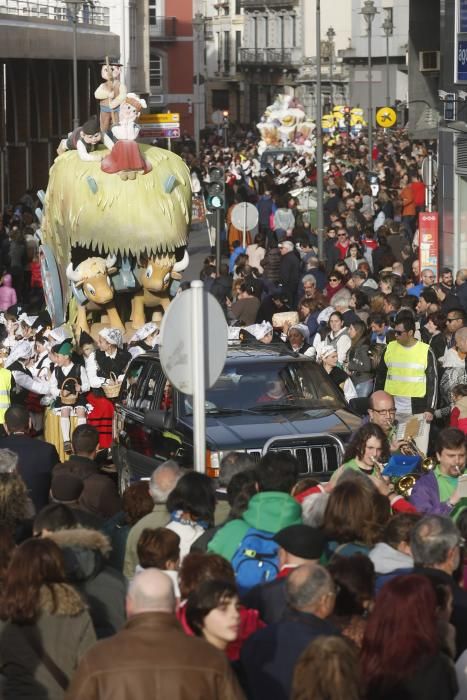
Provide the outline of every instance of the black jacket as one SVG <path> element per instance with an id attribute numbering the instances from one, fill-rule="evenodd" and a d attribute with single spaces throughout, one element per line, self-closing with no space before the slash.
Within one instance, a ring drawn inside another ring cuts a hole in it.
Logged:
<path id="1" fill-rule="evenodd" d="M 277 623 L 286 615 L 288 608 L 285 591 L 286 587 L 287 577 L 283 576 L 266 583 L 258 585 L 248 591 L 242 598 L 242 604 L 247 608 L 258 610 L 261 620 L 268 625 Z"/>
<path id="2" fill-rule="evenodd" d="M 295 252 L 291 251 L 281 257 L 280 266 L 280 279 L 284 288 L 288 295 L 289 302 L 294 306 L 300 279 L 300 261 Z"/>
<path id="3" fill-rule="evenodd" d="M 434 413 L 437 405 L 438 391 L 438 381 L 437 362 L 434 354 L 430 348 L 428 352 L 426 375 L 426 393 L 424 397 L 418 398 L 411 398 L 412 414 L 420 414 L 426 412 Z M 376 375 L 374 391 L 383 390 L 385 385 L 387 373 L 387 366 L 385 362 L 385 356 L 384 354 L 377 370 Z"/>
<path id="4" fill-rule="evenodd" d="M 240 672 L 249 700 L 288 700 L 290 696 L 294 667 L 300 656 L 310 642 L 319 636 L 340 636 L 339 630 L 327 621 L 321 619 L 310 613 L 290 611 L 283 621 L 260 630 L 247 639 L 242 648 L 240 660 Z"/>
<path id="5" fill-rule="evenodd" d="M 446 655 L 441 653 L 420 660 L 419 667 L 407 678 L 385 688 L 380 687 L 370 688 L 365 696 L 367 700 L 420 700 L 453 700 L 457 695 L 458 686 L 454 664 Z"/>
<path id="6" fill-rule="evenodd" d="M 47 442 L 32 438 L 25 434 L 13 434 L 0 439 L 0 449 L 9 449 L 18 455 L 19 459 L 18 466 L 18 471 L 26 484 L 31 499 L 37 513 L 48 504 L 52 469 L 60 460 L 55 446 Z"/>

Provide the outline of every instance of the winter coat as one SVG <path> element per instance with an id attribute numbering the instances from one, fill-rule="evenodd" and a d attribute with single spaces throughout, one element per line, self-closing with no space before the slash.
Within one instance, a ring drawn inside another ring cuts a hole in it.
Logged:
<path id="1" fill-rule="evenodd" d="M 244 696 L 232 671 L 226 655 L 204 640 L 186 635 L 173 614 L 160 612 L 139 613 L 130 618 L 123 629 L 113 637 L 98 644 L 85 656 L 74 677 L 67 695 L 67 700 L 101 700 L 105 697 L 114 700 L 126 700 L 130 698 L 145 700 L 150 698 L 167 700 L 244 700 Z"/>
<path id="2" fill-rule="evenodd" d="M 278 623 L 270 625 L 251 636 L 244 644 L 241 653 L 241 672 L 244 677 L 247 690 L 247 697 L 256 700 L 288 700 L 290 696 L 294 667 L 300 656 L 309 644 L 318 636 L 339 636 L 339 631 L 330 622 L 321 619 L 310 613 L 295 611 L 290 611 L 283 620 Z"/>
<path id="3" fill-rule="evenodd" d="M 110 477 L 100 473 L 98 466 L 94 461 L 87 457 L 75 455 L 71 455 L 67 462 L 58 464 L 54 467 L 53 475 L 62 474 L 70 474 L 77 477 L 82 480 L 84 488 L 79 500 L 80 507 L 88 511 L 105 519 L 111 518 L 121 510 L 121 500 L 117 492 L 116 486 Z"/>
<path id="4" fill-rule="evenodd" d="M 289 302 L 294 306 L 300 279 L 300 261 L 295 252 L 292 251 L 282 256 L 280 262 L 280 279 L 287 294 Z"/>
<path id="5" fill-rule="evenodd" d="M 3 312 L 7 311 L 8 308 L 17 304 L 17 297 L 15 289 L 12 286 L 12 278 L 10 274 L 5 274 L 3 278 L 3 282 L 0 288 L 0 311 Z"/>
<path id="6" fill-rule="evenodd" d="M 255 323 L 257 314 L 261 303 L 257 297 L 249 297 L 247 298 L 242 298 L 233 303 L 228 312 L 228 316 L 231 320 L 235 320 L 243 325 L 251 325 Z"/>
<path id="7" fill-rule="evenodd" d="M 109 539 L 99 532 L 82 528 L 74 528 L 52 532 L 48 535 L 60 548 L 64 556 L 67 579 L 83 596 L 89 605 L 89 610 L 98 638 L 110 636 L 119 630 L 125 622 L 125 611 L 126 581 L 121 573 L 107 565 L 107 557 L 110 550 Z"/>
<path id="8" fill-rule="evenodd" d="M 370 689 L 365 696 L 369 700 L 454 700 L 457 696 L 457 680 L 454 665 L 447 655 L 440 653 L 433 656 L 421 658 L 417 669 L 406 678 L 395 682 L 392 686 L 383 688 L 378 686 Z"/>
<path id="9" fill-rule="evenodd" d="M 272 282 L 278 282 L 280 278 L 281 255 L 280 250 L 277 246 L 276 248 L 270 248 L 266 253 L 264 257 L 262 262 L 263 272 L 264 277 L 268 280 Z"/>
<path id="10" fill-rule="evenodd" d="M 348 364 L 347 369 L 355 385 L 370 380 L 373 376 L 371 361 L 369 353 L 369 346 L 368 342 L 364 340 L 360 340 L 354 347 L 351 346 L 348 353 Z"/>
<path id="11" fill-rule="evenodd" d="M 288 494 L 281 492 L 265 491 L 255 495 L 250 499 L 247 510 L 243 513 L 242 518 L 233 520 L 225 524 L 216 534 L 208 546 L 208 550 L 219 554 L 230 561 L 233 557 L 238 547 L 249 528 L 255 528 L 273 534 L 290 525 L 301 523 L 301 506 Z"/>
<path id="12" fill-rule="evenodd" d="M 0 672 L 4 681 L 1 696 L 4 700 L 62 700 L 65 694 L 65 690 L 81 658 L 88 649 L 95 644 L 96 637 L 90 616 L 79 594 L 69 584 L 52 584 L 49 586 L 43 586 L 40 593 L 40 613 L 35 623 L 30 625 L 21 625 L 6 621 L 0 622 Z"/>

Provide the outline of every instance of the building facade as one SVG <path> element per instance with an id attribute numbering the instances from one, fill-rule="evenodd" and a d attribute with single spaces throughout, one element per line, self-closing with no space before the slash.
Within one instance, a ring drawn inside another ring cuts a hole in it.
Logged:
<path id="1" fill-rule="evenodd" d="M 0 4 L 0 131 L 0 198 L 2 208 L 7 201 L 13 203 L 29 188 L 46 188 L 49 169 L 53 162 L 60 139 L 72 129 L 73 119 L 73 22 L 64 2 L 53 0 L 46 2 L 19 2 L 12 0 L 3 0 Z M 105 55 L 119 56 L 119 37 L 110 31 L 108 9 L 101 7 L 91 8 L 83 6 L 79 10 L 76 19 L 78 90 L 78 118 L 81 123 L 97 110 L 94 92 L 101 79 L 99 63 Z"/>
<path id="2" fill-rule="evenodd" d="M 408 70 L 407 65 L 409 10 L 410 0 L 373 0 L 376 11 L 371 27 L 372 87 L 372 101 L 373 113 L 370 120 L 374 123 L 374 108 L 380 106 L 385 106 L 389 99 L 390 104 L 394 104 L 396 100 L 406 101 L 408 96 Z M 351 11 L 351 44 L 343 53 L 343 59 L 349 67 L 349 99 L 352 106 L 359 106 L 365 109 L 368 118 L 368 60 L 369 52 L 367 23 L 362 13 L 365 0 L 352 0 Z M 384 28 L 386 21 L 388 29 L 387 34 Z"/>

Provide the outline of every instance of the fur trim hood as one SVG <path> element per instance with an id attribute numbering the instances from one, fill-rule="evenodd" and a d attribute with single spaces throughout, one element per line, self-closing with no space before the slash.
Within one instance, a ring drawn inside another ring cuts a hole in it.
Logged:
<path id="1" fill-rule="evenodd" d="M 109 539 L 99 531 L 83 528 L 74 528 L 53 532 L 48 535 L 61 549 L 64 557 L 67 579 L 74 584 L 79 584 L 96 577 L 106 566 L 111 547 Z"/>
<path id="2" fill-rule="evenodd" d="M 85 528 L 78 528 L 65 529 L 53 532 L 48 534 L 48 537 L 54 541 L 60 548 L 69 547 L 76 547 L 100 551 L 101 555 L 108 556 L 111 550 L 111 545 L 109 539 L 102 533 L 96 530 Z"/>
<path id="3" fill-rule="evenodd" d="M 42 585 L 40 592 L 39 605 L 41 612 L 52 615 L 69 616 L 75 616 L 85 611 L 86 607 L 79 593 L 70 585 L 63 583 L 55 583 L 48 585 Z"/>

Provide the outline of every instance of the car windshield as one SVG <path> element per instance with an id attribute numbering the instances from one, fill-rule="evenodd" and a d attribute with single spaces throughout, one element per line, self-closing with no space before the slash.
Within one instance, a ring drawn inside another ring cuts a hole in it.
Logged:
<path id="1" fill-rule="evenodd" d="M 285 361 L 265 364 L 239 363 L 227 364 L 215 385 L 206 391 L 206 412 L 212 414 L 227 412 L 263 412 L 279 410 L 308 409 L 328 409 L 333 411 L 346 406 L 344 398 L 333 384 L 313 361 L 299 362 Z M 185 415 L 192 415 L 192 398 L 186 395 L 183 402 Z"/>

